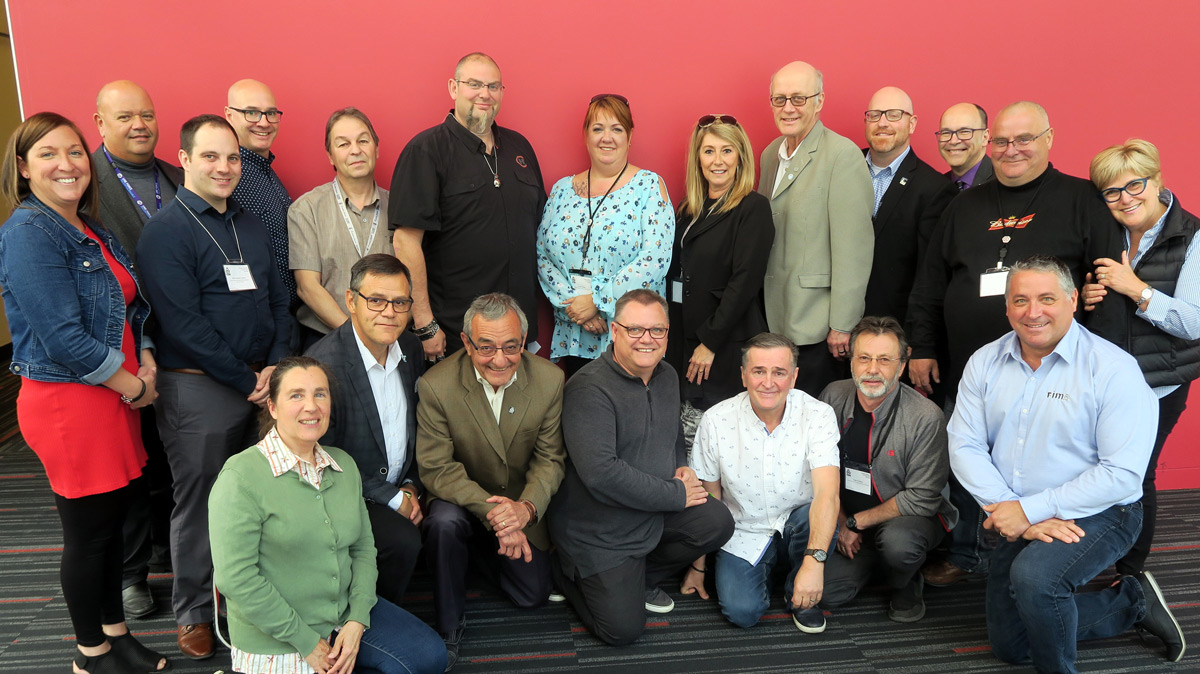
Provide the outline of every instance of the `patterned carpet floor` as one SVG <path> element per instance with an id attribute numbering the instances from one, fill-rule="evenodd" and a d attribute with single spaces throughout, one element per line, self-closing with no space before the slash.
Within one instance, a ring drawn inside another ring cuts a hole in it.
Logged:
<path id="1" fill-rule="evenodd" d="M 887 593 L 871 587 L 850 606 L 829 613 L 829 630 L 818 636 L 797 632 L 783 606 L 782 591 L 777 592 L 770 612 L 757 627 L 744 631 L 725 622 L 714 603 L 679 595 L 676 588 L 668 588 L 678 604 L 671 614 L 649 616 L 644 638 L 631 647 L 610 648 L 588 634 L 570 608 L 562 603 L 531 611 L 516 610 L 495 589 L 476 582 L 468 599 L 468 625 L 457 673 L 494 672 L 698 673 L 763 672 L 931 674 L 941 672 L 1025 672 L 1031 669 L 1003 665 L 990 655 L 984 621 L 984 581 L 970 581 L 951 588 L 926 590 L 927 615 L 921 622 L 905 626 L 886 619 Z M 0 673 L 69 673 L 74 640 L 57 577 L 62 534 L 47 480 L 35 456 L 17 434 L 0 443 Z M 1078 665 L 1083 672 L 1200 672 L 1200 490 L 1163 492 L 1157 543 L 1149 563 L 1193 645 L 1180 664 L 1165 663 L 1157 639 L 1143 640 L 1132 631 L 1113 639 L 1081 644 Z M 176 651 L 174 622 L 169 615 L 170 575 L 157 575 L 149 580 L 161 607 L 158 614 L 129 623 L 140 639 L 171 657 L 173 673 L 194 674 L 228 671 L 228 652 L 222 648 L 210 661 L 192 662 Z M 426 572 L 418 571 L 405 606 L 425 620 L 432 621 L 431 583 Z"/>

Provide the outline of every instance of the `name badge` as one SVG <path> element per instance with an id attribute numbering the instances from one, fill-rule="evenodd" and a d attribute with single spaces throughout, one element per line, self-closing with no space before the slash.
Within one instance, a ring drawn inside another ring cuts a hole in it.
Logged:
<path id="1" fill-rule="evenodd" d="M 572 273 L 571 276 L 573 291 L 573 297 L 586 295 L 590 295 L 593 293 L 591 280 L 591 276 L 582 274 Z"/>
<path id="2" fill-rule="evenodd" d="M 1008 268 L 1000 269 L 989 269 L 982 273 L 980 277 L 980 297 L 1000 296 L 1004 295 L 1007 279 L 1009 272 Z"/>
<path id="3" fill-rule="evenodd" d="M 257 288 L 250 269 L 248 265 L 244 264 L 227 264 L 223 265 L 229 291 L 234 292 L 253 290 Z"/>
<path id="4" fill-rule="evenodd" d="M 670 299 L 672 302 L 681 303 L 683 302 L 683 282 L 679 279 L 672 279 L 670 283 Z"/>
<path id="5" fill-rule="evenodd" d="M 848 466 L 844 466 L 844 484 L 845 488 L 853 492 L 866 495 L 871 495 L 871 475 L 869 470 L 866 471 Z"/>

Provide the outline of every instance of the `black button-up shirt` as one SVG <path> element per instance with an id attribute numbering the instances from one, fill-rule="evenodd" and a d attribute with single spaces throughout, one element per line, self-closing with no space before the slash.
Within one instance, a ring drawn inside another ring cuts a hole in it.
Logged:
<path id="1" fill-rule="evenodd" d="M 528 343 L 536 339 L 537 296 L 536 235 L 547 196 L 534 149 L 520 133 L 493 124 L 496 154 L 485 156 L 485 143 L 456 120 L 451 112 L 442 124 L 421 132 L 408 143 L 397 161 L 390 192 L 389 228 L 408 227 L 424 230 L 423 245 L 431 308 L 448 339 L 448 350 L 458 349 L 463 316 L 471 301 L 484 293 L 503 292 L 515 297 L 529 320 Z M 492 167 L 497 167 L 501 187 L 495 188 Z"/>
<path id="2" fill-rule="evenodd" d="M 266 228 L 258 217 L 230 203 L 224 215 L 181 185 L 175 198 L 147 222 L 137 248 L 143 286 L 157 320 L 154 336 L 158 366 L 171 369 L 200 369 L 217 381 L 249 396 L 258 379 L 247 363 L 265 362 L 272 365 L 286 354 L 290 332 L 287 294 L 277 274 Z M 230 292 L 223 266 L 240 255 L 247 265 L 258 288 L 244 291 Z"/>
<path id="3" fill-rule="evenodd" d="M 233 198 L 246 210 L 256 215 L 267 227 L 277 272 L 287 291 L 291 305 L 295 306 L 298 302 L 297 288 L 294 276 L 290 269 L 287 216 L 292 200 L 272 167 L 275 156 L 272 152 L 267 159 L 244 147 L 239 147 L 242 163 L 242 175 L 232 194 Z"/>

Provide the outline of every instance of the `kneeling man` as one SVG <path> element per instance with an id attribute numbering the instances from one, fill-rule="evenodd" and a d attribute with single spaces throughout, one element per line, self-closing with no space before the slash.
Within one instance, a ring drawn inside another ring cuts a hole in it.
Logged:
<path id="1" fill-rule="evenodd" d="M 896 622 L 915 622 L 924 617 L 923 576 L 918 572 L 929 550 L 939 543 L 958 518 L 956 509 L 943 496 L 949 473 L 945 419 L 939 407 L 914 389 L 900 382 L 910 351 L 903 329 L 893 317 L 865 317 L 853 330 L 850 338 L 852 379 L 831 383 L 819 398 L 834 409 L 842 433 L 839 444 L 842 474 L 837 551 L 827 565 L 824 606 L 836 606 L 850 602 L 870 579 L 872 572 L 879 571 L 892 594 L 887 617 Z"/>
<path id="2" fill-rule="evenodd" d="M 1075 672 L 1076 641 L 1112 637 L 1136 625 L 1164 641 L 1167 660 L 1178 661 L 1185 651 L 1184 635 L 1150 572 L 1123 577 L 1100 592 L 1076 591 L 1126 553 L 1138 535 L 1142 523 L 1141 484 L 1156 434 L 1157 402 L 1133 357 L 1075 322 L 1078 295 L 1069 269 L 1055 257 L 1035 256 L 1014 264 L 1007 275 L 1006 312 L 1013 331 L 977 351 L 967 363 L 949 430 L 951 469 L 988 515 L 983 525 L 1007 539 L 996 549 L 990 565 L 986 605 L 987 627 L 993 653 L 1006 663 L 1031 663 L 1040 671 Z"/>
<path id="3" fill-rule="evenodd" d="M 622 645 L 634 642 L 645 628 L 645 611 L 668 613 L 675 603 L 658 585 L 697 558 L 719 548 L 731 535 L 734 524 L 726 507 L 708 495 L 686 460 L 680 421 L 680 390 L 676 371 L 662 360 L 667 346 L 668 318 L 666 301 L 654 291 L 635 288 L 617 300 L 611 328 L 612 345 L 602 356 L 581 368 L 567 383 L 563 406 L 563 427 L 569 461 L 565 478 L 548 516 L 557 551 L 554 571 L 563 593 L 590 632 L 609 644 Z"/>
<path id="4" fill-rule="evenodd" d="M 742 351 L 742 378 L 747 391 L 709 408 L 699 424 L 690 463 L 707 491 L 726 503 L 735 521 L 735 533 L 716 555 L 716 586 L 722 611 L 731 622 L 742 627 L 753 627 L 769 607 L 771 570 L 779 563 L 789 568 L 785 599 L 798 630 L 814 634 L 825 630 L 825 618 L 818 604 L 823 595 L 827 555 L 834 537 L 838 507 L 838 432 L 832 408 L 794 387 L 797 376 L 797 348 L 786 336 L 763 332 L 747 341 Z M 705 595 L 702 576 L 706 571 L 703 558 L 696 560 L 685 577 L 683 591 Z"/>

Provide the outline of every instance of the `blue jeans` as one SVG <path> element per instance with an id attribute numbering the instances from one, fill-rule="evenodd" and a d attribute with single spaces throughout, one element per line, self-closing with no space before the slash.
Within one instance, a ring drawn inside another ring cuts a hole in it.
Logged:
<path id="1" fill-rule="evenodd" d="M 949 501 L 959 510 L 959 520 L 950 533 L 946 560 L 963 570 L 973 573 L 987 573 L 989 569 L 989 561 L 996 544 L 996 534 L 981 527 L 987 515 L 971 495 L 951 473 L 949 480 Z"/>
<path id="2" fill-rule="evenodd" d="M 789 571 L 784 589 L 786 604 L 790 606 L 791 590 L 796 575 L 803 561 L 809 538 L 809 504 L 805 504 L 792 512 L 783 529 L 782 535 L 776 533 L 757 564 L 752 564 L 722 549 L 716 553 L 716 570 L 715 583 L 722 612 L 733 624 L 746 628 L 754 626 L 766 611 L 770 603 L 769 583 L 774 566 L 778 563 L 788 563 Z M 836 536 L 828 544 L 831 550 Z"/>
<path id="3" fill-rule="evenodd" d="M 379 596 L 377 603 L 370 613 L 371 627 L 364 632 L 354 671 L 359 674 L 439 674 L 444 671 L 447 661 L 447 654 L 443 640 L 433 629 L 410 613 Z"/>
<path id="4" fill-rule="evenodd" d="M 1019 664 L 1031 661 L 1039 672 L 1075 673 L 1076 641 L 1116 636 L 1131 627 L 1145 615 L 1145 598 L 1136 578 L 1126 577 L 1116 586 L 1097 591 L 1076 594 L 1077 590 L 1126 553 L 1136 539 L 1142 523 L 1142 505 L 1136 502 L 1128 505 L 1118 505 L 1074 522 L 1087 533 L 1078 543 L 1027 541 L 1001 542 L 992 556 L 987 588 L 986 615 L 989 639 L 994 655 L 1004 662 Z"/>

